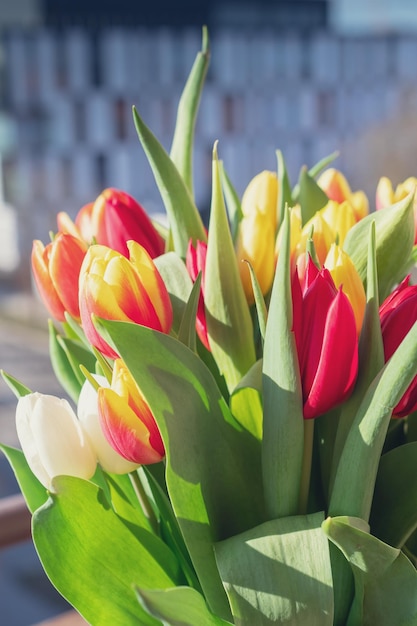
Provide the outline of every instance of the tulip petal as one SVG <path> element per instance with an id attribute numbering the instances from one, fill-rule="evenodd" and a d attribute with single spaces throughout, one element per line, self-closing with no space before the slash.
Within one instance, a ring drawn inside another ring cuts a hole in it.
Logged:
<path id="1" fill-rule="evenodd" d="M 65 321 L 65 309 L 56 291 L 49 272 L 49 257 L 51 248 L 51 244 L 45 247 L 40 240 L 34 240 L 33 245 L 31 258 L 32 270 L 33 276 L 38 290 L 43 302 L 51 315 L 58 321 Z"/>

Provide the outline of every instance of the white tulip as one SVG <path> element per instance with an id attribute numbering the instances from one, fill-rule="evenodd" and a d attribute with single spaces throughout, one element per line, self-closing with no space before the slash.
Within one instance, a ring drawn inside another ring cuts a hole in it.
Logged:
<path id="1" fill-rule="evenodd" d="M 92 477 L 96 469 L 97 459 L 89 440 L 69 403 L 65 400 L 54 396 L 37 393 L 31 393 L 19 399 L 16 411 L 16 428 L 21 447 L 29 466 L 34 474 L 45 487 L 52 491 L 52 479 L 59 475 L 68 475 L 88 479 Z"/>
<path id="2" fill-rule="evenodd" d="M 99 463 L 104 471 L 116 474 L 123 474 L 132 472 L 140 466 L 127 460 L 114 450 L 105 437 L 101 427 L 98 410 L 98 403 L 97 392 L 89 381 L 86 380 L 81 390 L 79 398 L 77 411 L 79 419 L 90 439 L 91 444 L 95 451 Z M 95 379 L 101 387 L 108 387 L 110 386 L 106 378 L 102 376 L 94 375 Z"/>

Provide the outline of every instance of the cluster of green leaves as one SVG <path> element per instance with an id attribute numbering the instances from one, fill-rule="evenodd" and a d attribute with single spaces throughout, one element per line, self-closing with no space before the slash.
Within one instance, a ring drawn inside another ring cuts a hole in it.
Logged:
<path id="1" fill-rule="evenodd" d="M 351 231 L 345 244 L 367 288 L 367 307 L 360 345 L 360 377 L 353 396 L 338 410 L 318 418 L 314 440 L 311 483 L 306 468 L 306 441 L 297 357 L 293 338 L 289 262 L 290 225 L 287 206 L 300 202 L 303 224 L 328 201 L 314 178 L 334 155 L 309 171 L 302 167 L 297 185 L 291 188 L 282 153 L 278 152 L 279 210 L 283 242 L 268 307 L 253 276 L 257 317 L 248 306 L 240 283 L 233 239 L 240 219 L 240 203 L 214 148 L 213 155 L 213 186 L 208 238 L 194 201 L 191 164 L 194 125 L 209 58 L 208 37 L 204 30 L 202 51 L 198 54 L 180 102 L 173 144 L 169 156 L 134 109 L 135 124 L 166 208 L 170 226 L 167 250 L 156 262 L 170 294 L 174 310 L 174 330 L 171 337 L 132 323 L 96 320 L 97 328 L 121 356 L 141 388 L 159 426 L 166 450 L 166 463 L 139 470 L 138 476 L 157 523 L 150 523 L 127 476 L 105 475 L 100 469 L 92 481 L 57 476 L 54 494 L 47 494 L 31 473 L 22 452 L 3 446 L 33 515 L 33 538 L 41 560 L 53 584 L 93 626 L 124 625 L 218 626 L 229 624 L 252 626 L 275 624 L 309 625 L 408 624 L 417 622 L 417 573 L 412 561 L 417 553 L 417 508 L 415 504 L 417 457 L 416 416 L 392 424 L 390 412 L 417 371 L 417 325 L 412 329 L 389 363 L 384 367 L 378 305 L 405 270 L 413 255 L 413 218 L 411 197 L 361 221 Z M 69 319 L 62 334 L 50 324 L 51 357 L 54 368 L 66 391 L 76 400 L 83 380 L 78 366 L 106 371 L 108 364 L 88 347 L 75 324 Z M 189 239 L 208 241 L 205 283 L 205 302 L 211 354 L 205 350 L 196 337 L 194 326 L 201 279 L 193 285 L 183 263 Z M 3 375 L 18 396 L 30 391 L 8 375 Z M 255 348 L 254 318 L 263 340 L 262 359 Z"/>

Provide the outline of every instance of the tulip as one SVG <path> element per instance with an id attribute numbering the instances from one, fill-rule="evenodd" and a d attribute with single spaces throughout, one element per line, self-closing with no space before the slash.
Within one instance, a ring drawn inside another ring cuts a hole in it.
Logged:
<path id="1" fill-rule="evenodd" d="M 52 316 L 59 321 L 65 321 L 65 311 L 78 320 L 80 315 L 78 300 L 78 281 L 81 266 L 87 251 L 87 245 L 80 239 L 69 234 L 60 233 L 46 247 L 40 240 L 34 240 L 31 259 L 34 279 L 41 297 L 46 307 Z"/>
<path id="2" fill-rule="evenodd" d="M 94 203 L 90 203 L 81 208 L 75 219 L 75 225 L 65 213 L 58 214 L 58 228 L 65 232 L 78 233 L 89 245 L 93 242 L 107 246 L 128 257 L 127 240 L 133 240 L 142 245 L 153 259 L 164 252 L 165 246 L 164 240 L 155 228 L 151 220 L 141 205 L 131 196 L 125 192 L 112 188 L 106 188 L 97 198 Z"/>
<path id="3" fill-rule="evenodd" d="M 95 473 L 97 462 L 96 456 L 88 438 L 69 403 L 65 400 L 53 396 L 36 393 L 31 393 L 19 399 L 16 412 L 16 427 L 19 440 L 28 464 L 33 473 L 48 490 L 53 490 L 52 482 L 54 477 L 61 475 L 65 475 L 88 479 Z"/>
<path id="4" fill-rule="evenodd" d="M 305 255 L 308 241 L 311 237 L 313 241 L 316 255 L 320 265 L 323 265 L 326 257 L 331 245 L 335 240 L 335 235 L 328 223 L 324 218 L 322 213 L 319 211 L 303 226 L 295 251 L 295 258 L 296 260 L 301 256 Z"/>
<path id="5" fill-rule="evenodd" d="M 303 395 L 303 411 L 305 419 L 315 418 L 340 404 L 350 395 L 356 380 L 358 368 L 358 340 L 354 313 L 347 297 L 341 288 L 336 288 L 329 271 L 325 268 L 319 271 L 309 257 L 305 279 L 302 285 L 296 271 L 292 282 L 293 304 L 293 326 L 298 356 Z"/>
<path id="6" fill-rule="evenodd" d="M 324 264 L 329 271 L 337 288 L 342 286 L 344 292 L 348 298 L 353 309 L 355 317 L 357 332 L 360 333 L 362 326 L 365 311 L 366 301 L 366 293 L 361 279 L 352 261 L 347 253 L 338 245 L 332 244 Z"/>
<path id="7" fill-rule="evenodd" d="M 378 210 L 386 207 L 398 202 L 407 196 L 411 192 L 415 193 L 417 184 L 417 178 L 413 177 L 410 177 L 398 185 L 394 191 L 392 183 L 387 177 L 381 177 L 378 183 L 376 193 L 376 209 Z M 417 244 L 417 197 L 414 195 L 414 217 L 415 231 L 414 244 Z"/>
<path id="8" fill-rule="evenodd" d="M 99 412 L 102 428 L 105 436 L 110 445 L 123 457 L 132 463 L 143 464 L 152 464 L 161 461 L 165 454 L 164 446 L 157 426 L 151 411 L 138 386 L 121 359 L 116 359 L 114 366 L 113 374 L 110 388 L 102 387 L 98 390 L 98 398 Z"/>
<path id="9" fill-rule="evenodd" d="M 380 319 L 384 350 L 385 361 L 388 361 L 417 319 L 417 285 L 409 285 L 410 276 L 406 276 L 402 282 L 382 304 L 380 308 Z M 417 410 L 417 376 L 416 376 L 393 411 L 393 417 L 404 417 Z"/>
<path id="10" fill-rule="evenodd" d="M 348 231 L 356 224 L 355 214 L 352 206 L 347 200 L 339 204 L 335 200 L 330 200 L 320 211 L 321 215 L 330 227 L 333 233 L 334 241 L 337 238 L 339 245 L 343 245 L 344 240 Z"/>
<path id="11" fill-rule="evenodd" d="M 248 261 L 253 268 L 263 294 L 267 294 L 271 288 L 275 269 L 275 244 L 277 225 L 278 182 L 275 174 L 268 171 L 263 171 L 252 179 L 243 194 L 241 206 L 243 216 L 239 225 L 236 244 L 236 253 L 238 261 Z M 247 263 L 240 262 L 239 270 L 246 297 L 250 304 L 254 303 L 254 298 L 250 273 Z"/>
<path id="12" fill-rule="evenodd" d="M 196 321 L 196 328 L 198 336 L 207 350 L 210 350 L 207 329 L 204 299 L 204 279 L 207 248 L 207 244 L 201 241 L 197 241 L 194 247 L 190 238 L 186 256 L 186 266 L 192 280 L 195 281 L 199 273 L 202 272 L 202 280 L 197 312 Z"/>
<path id="13" fill-rule="evenodd" d="M 134 322 L 168 334 L 172 326 L 173 314 L 171 302 L 163 280 L 151 258 L 144 248 L 134 241 L 127 242 L 130 258 L 128 259 L 121 254 L 105 246 L 96 244 L 89 248 L 80 271 L 79 296 L 81 323 L 87 338 L 93 346 L 110 358 L 117 358 L 117 354 L 100 336 L 94 327 L 92 319 L 92 314 L 105 319 Z"/>
<path id="14" fill-rule="evenodd" d="M 363 191 L 352 192 L 348 182 L 341 172 L 334 168 L 329 168 L 320 175 L 317 181 L 319 185 L 330 199 L 335 201 L 341 205 L 344 201 L 349 201 L 354 211 L 356 221 L 358 221 L 367 215 L 369 211 L 369 205 L 367 197 Z"/>
<path id="15" fill-rule="evenodd" d="M 105 472 L 117 474 L 125 474 L 134 471 L 140 465 L 137 463 L 133 463 L 127 460 L 116 451 L 108 442 L 105 436 L 100 422 L 97 391 L 89 381 L 85 381 L 80 393 L 77 408 L 77 412 L 78 418 L 85 432 L 88 436 L 91 444 L 97 457 L 98 462 Z M 100 387 L 109 387 L 107 380 L 104 376 L 94 375 L 94 378 Z"/>

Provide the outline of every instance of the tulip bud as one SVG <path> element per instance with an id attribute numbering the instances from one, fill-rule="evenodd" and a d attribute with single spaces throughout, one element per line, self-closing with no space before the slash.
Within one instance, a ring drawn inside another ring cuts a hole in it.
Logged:
<path id="1" fill-rule="evenodd" d="M 202 272 L 202 280 L 197 312 L 196 321 L 196 327 L 197 333 L 201 341 L 208 351 L 210 349 L 207 331 L 204 298 L 205 268 L 207 249 L 207 245 L 205 242 L 197 241 L 194 247 L 190 238 L 186 256 L 186 266 L 189 274 L 192 280 L 195 281 L 199 273 Z"/>
<path id="2" fill-rule="evenodd" d="M 40 240 L 34 240 L 31 259 L 34 279 L 41 297 L 46 307 L 52 316 L 59 321 L 64 321 L 66 311 L 73 317 L 79 320 L 80 316 L 78 300 L 78 281 L 81 266 L 87 250 L 87 246 L 82 240 L 69 234 L 60 233 L 45 247 Z"/>
<path id="3" fill-rule="evenodd" d="M 271 289 L 275 268 L 275 242 L 277 227 L 278 182 L 275 174 L 268 171 L 263 171 L 251 180 L 243 195 L 241 205 L 243 217 L 239 225 L 236 246 L 236 253 L 238 261 L 249 261 L 257 277 L 261 290 L 264 295 Z M 250 273 L 247 263 L 239 262 L 239 270 L 246 297 L 250 304 L 254 302 Z"/>
<path id="4" fill-rule="evenodd" d="M 366 296 L 364 287 L 359 275 L 352 261 L 347 253 L 338 245 L 332 244 L 325 261 L 325 266 L 330 272 L 336 287 L 343 287 L 343 291 L 348 298 L 353 309 L 355 317 L 357 332 L 360 333 L 364 316 L 366 303 Z"/>
<path id="5" fill-rule="evenodd" d="M 84 430 L 88 436 L 92 447 L 96 454 L 98 462 L 104 471 L 116 474 L 123 474 L 131 472 L 138 468 L 138 463 L 133 463 L 127 460 L 117 452 L 108 442 L 103 432 L 100 421 L 98 403 L 98 394 L 96 390 L 89 381 L 85 381 L 80 393 L 77 408 L 78 418 Z M 104 376 L 93 375 L 96 381 L 101 387 L 109 387 L 107 380 Z"/>
<path id="6" fill-rule="evenodd" d="M 31 393 L 19 399 L 16 412 L 16 427 L 19 440 L 28 464 L 33 473 L 48 490 L 52 490 L 52 481 L 55 476 L 66 475 L 87 479 L 91 478 L 95 472 L 97 460 L 88 438 L 71 407 L 67 401 L 53 396 L 36 393 Z"/>
<path id="7" fill-rule="evenodd" d="M 402 183 L 398 184 L 394 192 L 391 181 L 386 177 L 382 177 L 378 183 L 376 193 L 376 206 L 377 210 L 387 207 L 405 198 L 410 192 L 414 193 L 414 201 L 413 205 L 414 211 L 414 229 L 415 233 L 414 238 L 414 244 L 417 244 L 417 199 L 416 194 L 417 182 L 417 178 L 411 176 Z"/>
<path id="8" fill-rule="evenodd" d="M 318 271 L 310 257 L 303 287 L 296 274 L 292 282 L 293 302 L 293 325 L 299 362 L 304 404 L 303 413 L 305 419 L 315 418 L 333 408 L 345 400 L 350 394 L 355 383 L 358 369 L 358 340 L 354 314 L 348 298 L 341 289 L 337 290 L 327 268 Z"/>
<path id="9" fill-rule="evenodd" d="M 306 253 L 308 239 L 312 238 L 317 258 L 320 265 L 323 265 L 329 249 L 331 245 L 335 240 L 335 236 L 330 226 L 324 218 L 320 210 L 303 226 L 300 237 L 296 247 L 295 255 L 295 259 Z"/>
<path id="10" fill-rule="evenodd" d="M 151 258 L 144 248 L 134 241 L 129 241 L 127 244 L 130 255 L 129 259 L 106 246 L 94 245 L 89 248 L 80 271 L 79 291 L 81 323 L 89 342 L 108 357 L 115 358 L 119 355 L 103 340 L 94 327 L 91 316 L 95 315 L 105 319 L 134 322 L 168 334 L 171 328 L 173 315 L 171 302 L 163 280 Z"/>
<path id="11" fill-rule="evenodd" d="M 165 242 L 153 225 L 151 220 L 141 205 L 131 196 L 125 192 L 112 188 L 106 188 L 97 198 L 94 203 L 90 203 L 81 208 L 76 217 L 74 225 L 66 214 L 60 213 L 58 217 L 58 227 L 63 228 L 65 232 L 78 233 L 89 245 L 93 242 L 107 246 L 128 257 L 127 241 L 133 240 L 143 246 L 150 256 L 154 258 L 162 254 L 165 248 Z"/>
<path id="12" fill-rule="evenodd" d="M 352 192 L 347 180 L 341 172 L 334 168 L 329 168 L 322 173 L 318 179 L 318 184 L 325 192 L 329 199 L 341 204 L 345 201 L 349 201 L 354 211 L 356 221 L 358 221 L 367 215 L 369 211 L 369 205 L 367 197 L 363 191 Z"/>
<path id="13" fill-rule="evenodd" d="M 101 424 L 105 436 L 110 445 L 123 457 L 132 463 L 141 464 L 152 464 L 161 461 L 165 454 L 163 442 L 151 411 L 135 381 L 121 359 L 116 359 L 114 366 L 111 388 L 101 387 L 98 392 L 98 401 Z"/>
<path id="14" fill-rule="evenodd" d="M 385 361 L 388 361 L 411 328 L 417 319 L 417 285 L 409 285 L 410 276 L 407 276 L 382 304 L 380 308 L 380 316 L 382 336 L 383 340 Z M 407 389 L 400 401 L 393 410 L 393 417 L 404 417 L 417 410 L 417 375 Z"/>
<path id="15" fill-rule="evenodd" d="M 320 212 L 322 216 L 332 230 L 333 236 L 333 240 L 338 240 L 339 245 L 343 245 L 344 240 L 348 231 L 355 225 L 356 221 L 354 210 L 348 201 L 344 201 L 340 204 L 333 200 L 330 200 L 324 208 Z"/>

